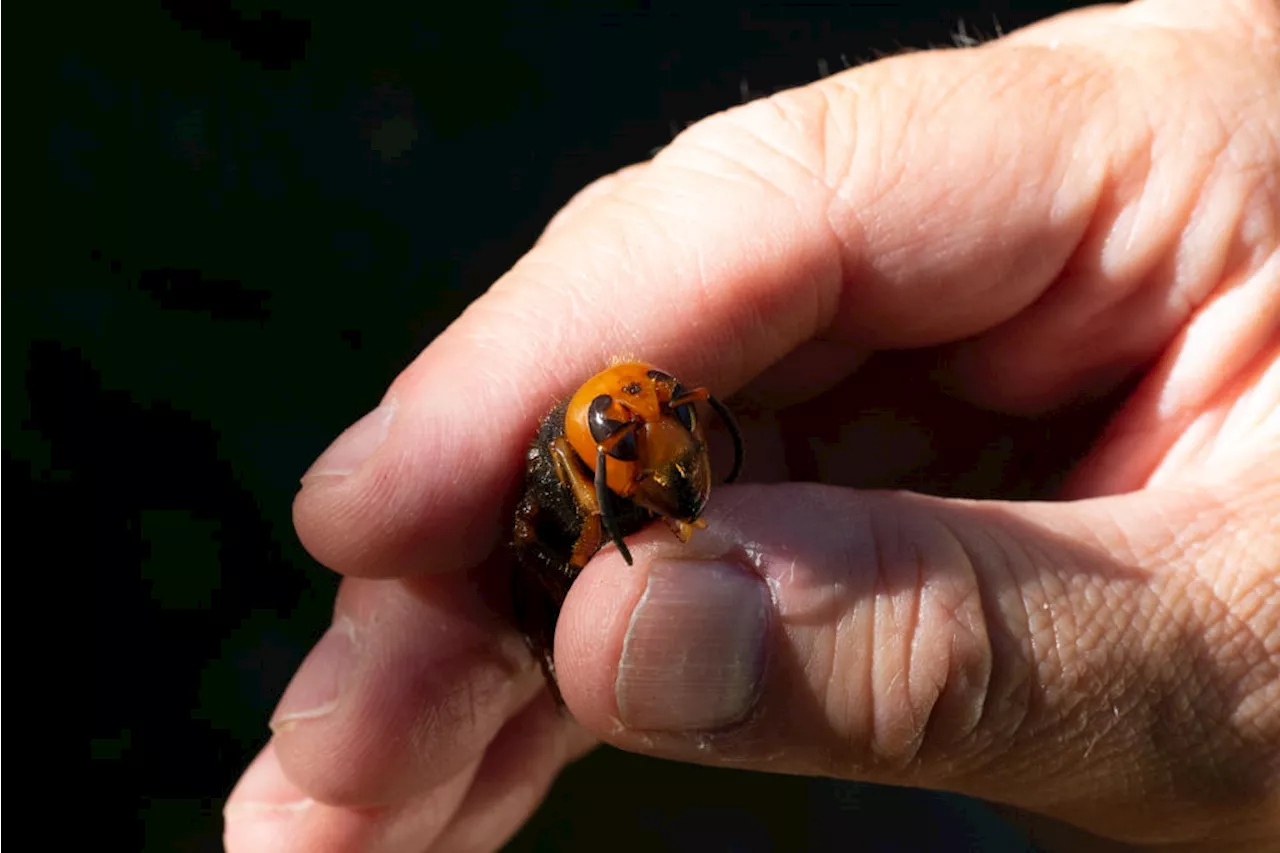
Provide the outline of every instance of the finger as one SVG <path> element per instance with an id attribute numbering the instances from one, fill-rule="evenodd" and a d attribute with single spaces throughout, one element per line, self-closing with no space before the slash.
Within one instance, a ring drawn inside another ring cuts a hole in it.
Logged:
<path id="1" fill-rule="evenodd" d="M 632 570 L 610 548 L 589 565 L 572 589 L 559 624 L 555 651 L 561 687 L 574 716 L 604 740 L 626 749 L 701 763 L 947 789 L 1016 805 L 1132 842 L 1248 837 L 1276 819 L 1275 768 L 1280 760 L 1280 598 L 1275 580 L 1280 569 L 1280 486 L 1271 474 L 1239 471 L 1239 498 L 1183 488 L 1059 505 L 955 502 L 896 493 L 856 493 L 817 485 L 743 486 L 722 490 L 703 530 L 684 547 L 657 529 L 635 538 Z"/>
<path id="2" fill-rule="evenodd" d="M 488 750 L 465 800 L 461 803 L 451 823 L 436 840 L 431 853 L 480 853 L 499 849 L 530 816 L 542 801 L 559 771 L 594 745 L 597 741 L 553 703 L 548 692 L 544 692 L 505 727 Z"/>
<path id="3" fill-rule="evenodd" d="M 812 337 L 832 339 L 865 348 L 922 346 L 973 336 L 1007 320 L 1039 298 L 1088 232 L 1102 194 L 1119 179 L 1109 164 L 1128 163 L 1133 140 L 1122 124 L 1142 112 L 1125 110 L 1117 92 L 1079 84 L 1110 77 L 1093 47 L 1054 50 L 1001 47 L 899 56 L 749 104 L 694 125 L 648 164 L 584 203 L 446 331 L 396 380 L 384 405 L 316 461 L 295 504 L 295 522 L 303 542 L 320 561 L 345 573 L 373 576 L 472 565 L 503 536 L 502 499 L 514 491 L 524 448 L 540 415 L 615 354 L 634 354 L 722 395 L 736 389 Z"/>
<path id="4" fill-rule="evenodd" d="M 1107 389 L 1160 352 L 1200 306 L 1263 275 L 1280 245 L 1280 189 L 1271 177 L 1280 169 L 1280 139 L 1274 119 L 1280 111 L 1280 7 L 1271 2 L 1223 3 L 1218 17 L 1206 18 L 1204 5 L 1177 0 L 1152 0 L 1128 5 L 1103 18 L 1096 10 L 1062 26 L 1041 25 L 1014 35 L 1009 46 L 1048 47 L 1083 43 L 1116 61 L 1105 64 L 1105 80 L 1077 77 L 1074 84 L 1096 92 L 1099 107 L 1145 113 L 1144 125 L 1086 126 L 1072 144 L 1072 155 L 1098 164 L 1106 173 L 1087 228 L 1050 287 L 1026 310 L 997 329 L 956 347 L 948 366 L 961 393 L 991 405 L 1023 411 L 1041 410 L 1081 390 Z M 1125 143 L 1092 134 L 1125 134 Z M 1185 80 L 1187 85 L 1167 86 L 1170 79 Z"/>
<path id="5" fill-rule="evenodd" d="M 445 782 L 479 759 L 498 731 L 544 685 L 521 640 L 482 600 L 470 578 L 460 575 L 419 579 L 415 582 L 346 580 L 336 604 L 334 625 L 307 658 L 283 697 L 272 721 L 277 758 L 292 782 L 316 800 L 335 805 L 375 807 L 399 803 Z"/>
<path id="6" fill-rule="evenodd" d="M 1083 464 L 1073 472 L 1063 491 L 1065 497 L 1076 498 L 1133 491 L 1149 483 L 1164 483 L 1193 476 L 1201 480 L 1216 480 L 1240 468 L 1240 456 L 1256 452 L 1260 446 L 1280 447 L 1280 297 L 1280 254 L 1278 250 L 1254 276 L 1240 282 L 1227 293 L 1211 301 L 1184 329 L 1109 426 Z"/>
<path id="7" fill-rule="evenodd" d="M 292 784 L 280 766 L 273 744 L 269 744 L 252 764 L 228 799 L 224 812 L 224 849 L 229 853 L 416 853 L 425 849 L 448 822 L 469 789 L 476 767 L 470 767 L 438 786 L 392 808 L 350 808 L 320 803 Z"/>
<path id="8" fill-rule="evenodd" d="M 545 690 L 503 727 L 480 761 L 433 787 L 425 788 L 406 801 L 386 807 L 354 808 L 320 803 L 293 784 L 283 772 L 273 742 L 255 759 L 228 799 L 225 815 L 224 847 L 230 853 L 329 853 L 418 853 L 422 851 L 484 851 L 498 849 L 540 803 L 557 772 L 596 742 L 551 702 Z"/>

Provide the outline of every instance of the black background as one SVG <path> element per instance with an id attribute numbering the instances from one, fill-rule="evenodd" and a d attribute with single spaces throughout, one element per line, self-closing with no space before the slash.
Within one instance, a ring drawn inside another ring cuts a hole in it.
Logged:
<path id="1" fill-rule="evenodd" d="M 950 43 L 959 26 L 987 38 L 1076 3 L 899 3 L 716 8 L 686 4 L 529 5 L 404 3 L 393 7 L 168 3 L 59 12 L 46 28 L 8 31 L 9 40 L 37 39 L 41 62 L 21 79 L 33 103 L 13 144 L 36 147 L 30 160 L 7 159 L 11 183 L 36 181 L 38 201 L 22 216 L 10 205 L 10 249 L 38 258 L 31 271 L 6 268 L 5 453 L 9 530 L 33 544 L 45 602 L 58 602 L 49 643 L 68 643 L 53 678 L 88 702 L 88 771 L 74 786 L 90 792 L 92 835 L 129 850 L 220 850 L 221 806 L 239 772 L 267 739 L 266 720 L 293 670 L 327 624 L 337 579 L 310 559 L 295 540 L 288 512 L 299 474 L 340 430 L 373 406 L 396 373 L 529 246 L 552 213 L 588 180 L 650 155 L 688 121 L 880 54 Z M 602 750 L 565 772 L 544 807 L 510 845 L 511 850 L 1024 850 L 1028 845 L 984 807 L 956 797 L 688 767 Z"/>

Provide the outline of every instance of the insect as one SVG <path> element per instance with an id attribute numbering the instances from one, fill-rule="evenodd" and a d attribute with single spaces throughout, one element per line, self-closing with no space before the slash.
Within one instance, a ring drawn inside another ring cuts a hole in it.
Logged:
<path id="1" fill-rule="evenodd" d="M 734 443 L 734 465 L 725 482 L 732 482 L 741 470 L 744 455 L 741 435 L 732 413 L 704 388 L 685 389 L 674 377 L 646 363 L 627 362 L 615 364 L 590 378 L 568 399 L 556 406 L 543 420 L 527 452 L 524 491 L 515 514 L 513 541 L 518 564 L 512 578 L 515 618 L 540 664 L 557 704 L 562 704 L 552 654 L 556 622 L 570 587 L 590 558 L 609 540 L 614 543 L 629 566 L 633 562 L 624 538 L 661 518 L 682 543 L 706 525 L 701 517 L 710 491 L 711 475 L 706 439 L 695 403 L 706 401 L 727 426 Z"/>

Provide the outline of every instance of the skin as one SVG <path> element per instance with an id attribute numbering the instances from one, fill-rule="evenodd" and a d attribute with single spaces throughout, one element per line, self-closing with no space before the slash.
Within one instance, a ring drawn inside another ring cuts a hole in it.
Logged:
<path id="1" fill-rule="evenodd" d="M 383 407 L 352 428 L 309 471 L 294 506 L 298 534 L 315 558 L 345 576 L 332 628 L 290 687 L 273 722 L 274 736 L 227 803 L 226 845 L 229 852 L 494 850 L 531 814 L 560 768 L 601 738 L 628 750 L 711 764 L 944 788 L 987 798 L 1039 817 L 1045 844 L 1098 849 L 1085 835 L 1170 849 L 1276 849 L 1280 821 L 1280 225 L 1280 3 L 1151 0 L 1061 16 L 976 49 L 916 53 L 880 61 L 701 121 L 656 157 L 590 186 L 553 220 L 542 240 L 394 381 Z M 633 568 L 609 545 L 592 560 L 567 599 L 556 642 L 562 689 L 575 721 L 554 715 L 534 661 L 476 590 L 508 565 L 498 549 L 536 419 L 615 354 L 636 354 L 739 405 L 748 448 L 747 484 L 713 488 L 705 529 L 681 545 L 661 525 L 632 539 Z M 620 706 L 623 642 L 637 608 L 665 608 L 662 638 L 631 636 L 630 654 L 706 646 L 684 602 L 715 599 L 722 582 L 762 597 L 764 674 L 740 714 L 700 729 L 627 725 L 637 705 Z M 1081 400 L 1095 400 L 1109 418 L 1099 436 Z"/>

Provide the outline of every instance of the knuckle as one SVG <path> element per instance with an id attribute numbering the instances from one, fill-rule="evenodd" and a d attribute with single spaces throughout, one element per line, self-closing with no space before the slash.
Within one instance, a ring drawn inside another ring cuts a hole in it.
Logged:
<path id="1" fill-rule="evenodd" d="M 978 733 L 991 690 L 994 652 L 974 560 L 965 544 L 929 513 L 915 512 L 898 505 L 888 512 L 872 511 L 869 526 L 875 553 L 875 588 L 866 621 L 871 655 L 863 649 L 852 649 L 867 670 L 866 682 L 848 681 L 843 688 L 867 693 L 860 704 L 847 695 L 841 700 L 845 706 L 866 708 L 866 733 L 871 762 L 900 771 L 922 768 L 932 756 L 945 755 L 950 761 L 980 747 Z M 837 671 L 848 668 L 837 663 Z"/>

